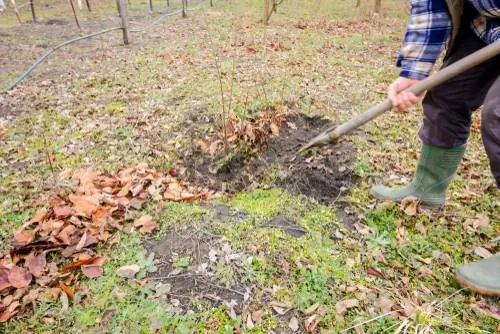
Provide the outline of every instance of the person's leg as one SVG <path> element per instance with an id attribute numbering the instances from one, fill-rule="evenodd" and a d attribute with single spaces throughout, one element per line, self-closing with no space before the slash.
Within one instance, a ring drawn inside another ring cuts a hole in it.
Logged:
<path id="1" fill-rule="evenodd" d="M 425 144 L 442 148 L 457 148 L 465 145 L 469 136 L 472 112 L 481 106 L 489 89 L 497 78 L 500 71 L 500 57 L 496 57 L 469 70 L 428 91 L 422 103 L 424 111 L 423 123 L 418 135 Z M 443 68 L 459 60 L 484 47 L 486 44 L 477 37 L 469 28 L 461 31 L 454 48 L 444 62 Z"/>
<path id="2" fill-rule="evenodd" d="M 488 91 L 498 76 L 500 68 L 500 57 L 496 57 L 463 73 L 443 84 L 430 90 L 426 95 L 423 101 L 424 117 L 423 124 L 419 132 L 420 137 L 423 143 L 415 177 L 413 181 L 403 188 L 395 189 L 378 185 L 372 188 L 372 192 L 375 197 L 384 200 L 401 201 L 404 197 L 415 196 L 424 204 L 438 207 L 444 205 L 446 191 L 460 163 L 465 150 L 465 145 L 469 136 L 471 121 L 471 113 L 482 104 Z M 458 36 L 454 47 L 446 58 L 443 66 L 445 67 L 486 46 L 466 25 Z"/>
<path id="3" fill-rule="evenodd" d="M 496 180 L 497 187 L 500 189 L 500 73 L 490 89 L 485 99 L 484 108 L 482 113 L 481 126 L 481 130 L 484 146 L 490 161 L 491 170 L 493 175 Z M 499 65 L 498 64 L 500 70 L 500 63 Z"/>

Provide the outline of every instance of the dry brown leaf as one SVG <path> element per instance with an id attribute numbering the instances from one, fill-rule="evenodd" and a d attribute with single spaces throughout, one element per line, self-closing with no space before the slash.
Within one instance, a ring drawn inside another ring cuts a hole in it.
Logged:
<path id="1" fill-rule="evenodd" d="M 271 131 L 273 136 L 279 136 L 279 128 L 275 123 L 271 123 L 270 126 Z"/>
<path id="2" fill-rule="evenodd" d="M 252 329 L 255 327 L 250 314 L 247 315 L 246 323 L 247 329 L 251 330 Z"/>
<path id="3" fill-rule="evenodd" d="M 16 266 L 14 265 L 11 269 L 8 275 L 8 277 L 10 284 L 14 287 L 18 289 L 21 289 L 27 287 L 30 283 L 32 279 L 32 275 L 29 271 L 22 267 Z"/>
<path id="4" fill-rule="evenodd" d="M 91 265 L 82 265 L 81 268 L 82 272 L 86 277 L 90 278 L 94 278 L 99 277 L 103 275 L 103 269 L 101 265 L 93 264 L 89 264 Z"/>
<path id="5" fill-rule="evenodd" d="M 59 297 L 62 307 L 62 311 L 64 312 L 68 310 L 69 308 L 69 301 L 68 296 L 65 292 L 61 292 Z"/>
<path id="6" fill-rule="evenodd" d="M 87 237 L 87 232 L 84 232 L 80 240 L 75 247 L 76 252 L 77 251 L 80 251 L 85 245 L 85 244 Z"/>
<path id="7" fill-rule="evenodd" d="M 315 332 L 318 325 L 321 320 L 321 316 L 317 315 L 319 314 L 315 314 L 311 316 L 304 322 L 304 326 L 308 334 L 309 333 L 313 333 Z"/>
<path id="8" fill-rule="evenodd" d="M 7 321 L 15 315 L 18 311 L 17 309 L 20 305 L 19 301 L 13 301 L 5 311 L 0 314 L 0 322 L 5 322 Z"/>
<path id="9" fill-rule="evenodd" d="M 14 239 L 16 247 L 21 247 L 30 244 L 35 238 L 35 234 L 33 231 L 23 230 L 19 230 L 21 231 L 17 231 L 14 235 Z"/>
<path id="10" fill-rule="evenodd" d="M 41 209 L 36 213 L 34 217 L 24 224 L 23 227 L 28 226 L 32 224 L 38 223 L 44 220 L 48 215 L 48 211 L 45 209 Z"/>
<path id="11" fill-rule="evenodd" d="M 140 227 L 139 231 L 142 233 L 149 233 L 153 231 L 157 226 L 157 224 L 155 223 L 150 215 L 145 215 L 133 222 L 134 227 Z"/>
<path id="12" fill-rule="evenodd" d="M 134 265 L 128 265 L 118 268 L 116 272 L 117 276 L 125 278 L 131 279 L 135 278 L 135 275 L 140 271 L 140 267 L 136 264 L 132 264 Z"/>
<path id="13" fill-rule="evenodd" d="M 0 265 L 0 291 L 1 291 L 8 288 L 12 286 L 10 282 L 8 277 L 10 272 L 10 269 L 2 265 Z"/>
<path id="14" fill-rule="evenodd" d="M 64 219 L 68 217 L 73 213 L 73 209 L 69 206 L 65 204 L 63 205 L 58 205 L 53 207 L 54 214 L 57 219 Z"/>
<path id="15" fill-rule="evenodd" d="M 29 254 L 26 258 L 26 264 L 25 264 L 28 270 L 36 277 L 41 277 L 43 274 L 45 270 L 46 262 L 45 254 L 46 253 L 42 252 L 38 254 L 33 253 Z"/>
<path id="16" fill-rule="evenodd" d="M 419 202 L 418 198 L 417 198 L 413 196 L 411 196 L 404 198 L 401 202 L 401 210 L 403 210 L 407 215 L 412 216 L 416 216 L 418 213 L 418 206 Z"/>
<path id="17" fill-rule="evenodd" d="M 479 246 L 478 246 L 474 249 L 474 253 L 484 259 L 488 258 L 493 256 L 493 255 L 490 251 L 483 247 Z"/>
<path id="18" fill-rule="evenodd" d="M 299 327 L 299 323 L 298 319 L 294 316 L 292 316 L 289 321 L 288 325 L 289 327 L 293 332 L 298 331 Z"/>
<path id="19" fill-rule="evenodd" d="M 130 191 L 130 190 L 132 187 L 132 182 L 128 182 L 116 195 L 118 197 L 123 197 L 127 196 Z"/>
<path id="20" fill-rule="evenodd" d="M 96 257 L 92 257 L 90 258 L 82 259 L 74 262 L 70 264 L 63 268 L 63 273 L 65 273 L 71 270 L 79 267 L 83 265 L 90 264 L 96 259 L 98 258 Z"/>
<path id="21" fill-rule="evenodd" d="M 63 292 L 72 300 L 74 300 L 75 297 L 73 292 L 72 291 L 65 283 L 61 282 L 60 283 L 60 287 Z"/>
<path id="22" fill-rule="evenodd" d="M 359 301 L 356 299 L 348 299 L 346 300 L 340 301 L 336 303 L 336 310 L 339 315 L 341 315 L 345 314 L 347 310 L 351 308 L 358 307 L 359 305 Z"/>
<path id="23" fill-rule="evenodd" d="M 262 323 L 262 310 L 257 310 L 252 312 L 252 319 L 255 323 L 260 324 Z"/>
<path id="24" fill-rule="evenodd" d="M 318 308 L 321 305 L 318 303 L 316 303 L 307 308 L 304 312 L 305 315 L 310 315 L 314 313 Z"/>
<path id="25" fill-rule="evenodd" d="M 73 210 L 75 214 L 87 217 L 91 217 L 92 213 L 99 207 L 99 199 L 94 196 L 83 195 L 79 196 L 71 194 L 68 197 L 73 204 Z"/>
<path id="26" fill-rule="evenodd" d="M 373 267 L 368 267 L 367 270 L 367 274 L 373 276 L 384 279 L 385 278 L 384 274 L 380 271 Z"/>
<path id="27" fill-rule="evenodd" d="M 62 229 L 61 232 L 58 233 L 57 238 L 63 242 L 64 244 L 68 245 L 72 244 L 72 238 L 73 234 L 77 231 L 75 227 L 72 225 L 68 225 Z"/>
<path id="28" fill-rule="evenodd" d="M 392 308 L 395 304 L 389 297 L 384 295 L 380 295 L 376 302 L 376 306 L 380 308 L 384 313 L 390 312 Z"/>

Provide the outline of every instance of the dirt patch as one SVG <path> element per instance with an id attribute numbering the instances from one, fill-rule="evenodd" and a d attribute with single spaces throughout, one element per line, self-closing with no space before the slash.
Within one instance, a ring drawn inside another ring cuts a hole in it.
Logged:
<path id="1" fill-rule="evenodd" d="M 277 215 L 279 216 L 274 217 L 268 222 L 263 225 L 263 227 L 274 228 L 280 228 L 286 233 L 296 238 L 298 238 L 306 234 L 306 230 L 305 230 L 286 217 L 281 215 Z"/>
<path id="2" fill-rule="evenodd" d="M 228 243 L 221 237 L 210 234 L 201 237 L 192 226 L 181 230 L 172 230 L 159 240 L 152 239 L 146 240 L 144 244 L 147 250 L 155 254 L 157 271 L 148 276 L 148 281 L 159 282 L 159 287 L 155 290 L 163 290 L 164 296 L 172 305 L 186 311 L 190 308 L 194 300 L 205 302 L 215 305 L 223 304 L 238 311 L 243 309 L 246 301 L 245 297 L 251 293 L 251 289 L 243 284 L 243 280 L 236 279 L 243 257 L 243 253 L 233 251 Z M 229 278 L 224 279 L 223 273 L 227 274 Z M 217 214 L 214 210 L 214 219 Z"/>
<path id="3" fill-rule="evenodd" d="M 258 187 L 265 181 L 273 180 L 271 185 L 279 186 L 295 194 L 302 194 L 314 198 L 323 204 L 332 204 L 354 183 L 356 178 L 348 168 L 348 164 L 353 156 L 349 144 L 343 143 L 309 152 L 306 156 L 296 156 L 297 150 L 310 139 L 332 125 L 331 121 L 320 117 L 309 117 L 299 114 L 289 115 L 279 130 L 279 135 L 271 138 L 266 146 L 258 155 L 246 156 L 239 154 L 235 155 L 230 158 L 215 158 L 204 155 L 188 154 L 184 158 L 187 169 L 187 178 L 191 181 L 213 189 L 235 193 L 246 189 Z"/>

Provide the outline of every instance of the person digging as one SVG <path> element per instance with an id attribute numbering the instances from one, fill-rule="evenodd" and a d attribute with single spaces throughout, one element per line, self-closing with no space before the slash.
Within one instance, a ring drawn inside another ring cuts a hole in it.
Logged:
<path id="1" fill-rule="evenodd" d="M 423 142 L 413 181 L 401 188 L 393 188 L 377 185 L 372 188 L 373 195 L 379 199 L 399 202 L 406 197 L 414 196 L 424 205 L 432 207 L 440 207 L 444 205 L 446 192 L 450 183 L 462 160 L 470 132 L 472 112 L 483 105 L 481 128 L 482 139 L 489 159 L 492 173 L 496 181 L 496 185 L 500 190 L 500 55 L 485 62 L 428 91 L 423 98 L 422 103 L 424 113 L 423 122 L 418 135 Z M 395 110 L 399 111 L 406 110 L 420 101 L 421 97 L 405 90 L 428 76 L 446 43 L 448 47 L 443 63 L 445 67 L 500 39 L 500 0 L 412 0 L 410 18 L 403 45 L 399 54 L 396 65 L 401 68 L 400 76 L 388 87 L 388 96 Z M 500 296 L 500 253 L 487 259 L 459 267 L 456 271 L 456 278 L 461 285 L 481 294 Z"/>

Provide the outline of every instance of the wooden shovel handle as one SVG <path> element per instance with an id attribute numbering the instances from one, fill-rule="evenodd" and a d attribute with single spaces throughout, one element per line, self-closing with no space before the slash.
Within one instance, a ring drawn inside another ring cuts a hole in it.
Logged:
<path id="1" fill-rule="evenodd" d="M 432 88 L 435 87 L 460 74 L 500 54 L 500 40 L 495 42 L 444 68 L 432 75 L 410 87 L 407 91 L 419 95 Z M 340 137 L 347 134 L 384 113 L 392 108 L 391 100 L 387 99 L 377 105 L 355 116 L 345 123 L 337 127 L 329 134 L 330 140 L 335 140 Z"/>

